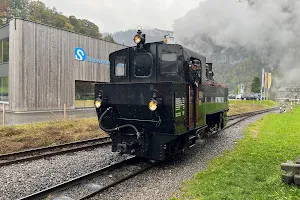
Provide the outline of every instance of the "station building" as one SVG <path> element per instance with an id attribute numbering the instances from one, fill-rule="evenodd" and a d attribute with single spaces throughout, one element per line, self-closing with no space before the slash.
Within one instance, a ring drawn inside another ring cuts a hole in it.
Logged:
<path id="1" fill-rule="evenodd" d="M 13 112 L 30 111 L 60 110 L 64 108 L 64 103 L 68 109 L 75 109 L 81 107 L 88 107 L 88 100 L 92 101 L 94 91 L 93 87 L 95 82 L 110 82 L 109 63 L 109 54 L 112 52 L 126 47 L 126 46 L 68 31 L 47 25 L 20 19 L 12 19 L 9 24 L 0 29 L 0 103 L 5 103 L 6 109 Z"/>

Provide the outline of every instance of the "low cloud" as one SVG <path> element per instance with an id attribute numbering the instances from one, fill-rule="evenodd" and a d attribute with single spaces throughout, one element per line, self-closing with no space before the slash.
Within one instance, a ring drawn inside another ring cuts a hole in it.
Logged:
<path id="1" fill-rule="evenodd" d="M 265 68 L 269 69 L 274 68 L 277 72 L 278 76 L 276 80 L 277 84 L 300 84 L 300 80 L 298 77 L 300 73 L 300 36 L 300 1 L 296 0 L 241 0 L 241 2 L 234 0 L 209 0 L 201 2 L 197 8 L 188 11 L 186 15 L 176 20 L 173 25 L 174 29 L 175 37 L 178 43 L 186 44 L 191 48 L 208 56 L 217 51 L 220 53 L 220 49 L 225 48 L 243 48 L 250 52 L 255 52 L 263 62 Z"/>

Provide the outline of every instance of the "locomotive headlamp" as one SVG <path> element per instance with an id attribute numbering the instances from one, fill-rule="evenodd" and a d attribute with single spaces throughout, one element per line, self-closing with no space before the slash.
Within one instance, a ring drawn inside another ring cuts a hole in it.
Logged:
<path id="1" fill-rule="evenodd" d="M 165 35 L 163 41 L 166 45 L 168 42 L 168 40 L 166 36 Z"/>
<path id="2" fill-rule="evenodd" d="M 141 42 L 141 36 L 139 35 L 135 35 L 134 40 L 135 43 L 138 44 Z"/>
<path id="3" fill-rule="evenodd" d="M 134 37 L 134 39 L 133 39 L 136 44 L 144 44 L 145 42 L 145 35 L 144 33 L 143 35 L 141 30 L 138 30 L 136 35 Z"/>
<path id="4" fill-rule="evenodd" d="M 157 101 L 153 100 L 152 99 L 149 103 L 149 108 L 151 111 L 155 111 L 157 108 Z"/>
<path id="5" fill-rule="evenodd" d="M 96 99 L 94 102 L 94 104 L 96 108 L 100 108 L 102 104 L 102 100 L 100 99 Z"/>

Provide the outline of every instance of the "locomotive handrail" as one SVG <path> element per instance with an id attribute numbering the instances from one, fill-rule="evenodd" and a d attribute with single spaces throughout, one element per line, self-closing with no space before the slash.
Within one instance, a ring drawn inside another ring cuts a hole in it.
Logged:
<path id="1" fill-rule="evenodd" d="M 134 125 L 130 124 L 121 125 L 121 126 L 109 129 L 104 127 L 103 126 L 101 122 L 103 118 L 109 110 L 112 110 L 112 107 L 110 107 L 106 109 L 101 116 L 99 120 L 99 124 L 101 129 L 106 132 L 109 132 L 118 131 L 123 128 L 127 127 L 131 127 L 132 128 L 136 131 L 137 139 L 141 138 L 140 137 L 140 134 L 138 130 Z"/>

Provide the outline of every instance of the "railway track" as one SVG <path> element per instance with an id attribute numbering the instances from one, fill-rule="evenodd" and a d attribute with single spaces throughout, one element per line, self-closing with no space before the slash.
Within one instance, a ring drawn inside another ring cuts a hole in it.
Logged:
<path id="1" fill-rule="evenodd" d="M 43 199 L 74 199 L 85 200 L 110 188 L 153 167 L 159 163 L 150 163 L 145 161 L 144 159 L 133 156 L 127 159 L 117 163 L 109 165 L 105 167 L 100 169 L 68 181 L 62 183 L 38 192 L 27 196 L 20 199 L 20 200 Z M 135 166 L 136 170 L 132 170 L 131 172 L 128 172 L 128 168 L 133 168 L 131 167 Z M 114 171 L 114 175 L 111 175 L 112 171 Z"/>
<path id="2" fill-rule="evenodd" d="M 99 138 L 81 141 L 79 142 L 75 142 L 59 145 L 47 147 L 33 149 L 5 154 L 0 155 L 0 167 L 12 164 L 14 164 L 26 161 L 30 161 L 53 156 L 58 155 L 84 150 L 96 148 L 111 143 L 109 136 L 104 138 Z M 245 118 L 227 126 L 225 129 L 229 128 L 229 127 L 234 125 L 247 118 L 257 114 L 268 112 L 279 108 L 275 107 L 277 108 L 272 108 L 263 110 L 240 114 L 229 116 L 228 119 L 229 121 L 240 118 Z"/>
<path id="3" fill-rule="evenodd" d="M 98 170 L 92 172 L 70 180 L 46 189 L 27 196 L 20 199 L 20 200 L 43 199 L 75 199 L 84 200 L 94 196 L 98 194 L 139 174 L 155 166 L 161 162 L 149 163 L 144 159 L 133 156 L 127 159 L 117 163 L 112 164 Z M 232 126 L 253 116 L 264 113 L 276 110 L 278 107 L 268 109 L 231 116 L 230 121 L 236 119 L 243 118 L 227 126 L 225 129 L 227 129 Z M 136 169 L 131 171 L 127 169 L 134 167 Z"/>
<path id="4" fill-rule="evenodd" d="M 242 121 L 243 121 L 251 117 L 256 115 L 265 113 L 277 110 L 280 108 L 278 107 L 274 107 L 272 108 L 261 110 L 256 111 L 252 112 L 244 113 L 228 116 L 228 121 L 231 121 L 236 119 L 243 118 L 231 124 L 226 126 L 223 130 L 230 128 L 230 127 L 235 125 Z"/>
<path id="5" fill-rule="evenodd" d="M 109 137 L 105 137 L 103 138 L 99 138 L 86 140 L 78 142 L 66 143 L 67 144 L 58 145 L 47 147 L 33 149 L 22 151 L 0 155 L 0 167 L 3 166 L 14 164 L 26 161 L 30 161 L 52 156 L 64 154 L 78 151 L 91 149 L 103 146 L 111 143 L 111 141 Z"/>
<path id="6" fill-rule="evenodd" d="M 75 142 L 59 145 L 34 149 L 11 153 L 5 154 L 0 155 L 0 167 L 12 164 L 20 163 L 21 162 L 35 160 L 47 157 L 73 152 L 90 149 L 99 147 L 111 143 L 111 142 L 108 136 L 104 138 L 99 138 L 81 141 L 79 142 Z M 226 129 L 234 125 L 247 118 L 257 114 L 268 112 L 273 110 L 278 109 L 277 106 L 276 108 L 272 108 L 263 110 L 240 114 L 234 115 L 228 117 L 228 121 L 229 121 L 240 118 L 246 118 L 241 120 L 240 120 L 226 127 Z"/>
<path id="7" fill-rule="evenodd" d="M 250 112 L 238 114 L 234 115 L 228 116 L 228 121 L 230 121 L 238 118 L 250 116 L 254 116 L 255 115 L 264 113 L 272 111 L 279 109 L 279 107 L 274 107 L 272 108 L 261 110 Z"/>

